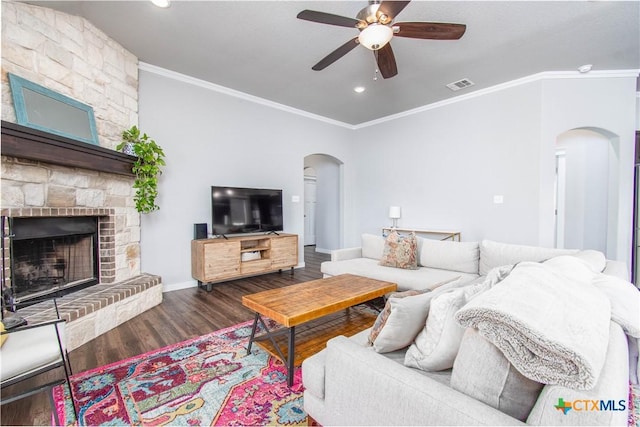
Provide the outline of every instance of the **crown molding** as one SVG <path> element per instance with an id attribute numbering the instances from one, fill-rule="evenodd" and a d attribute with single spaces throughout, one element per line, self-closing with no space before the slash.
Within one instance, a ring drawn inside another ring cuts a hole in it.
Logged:
<path id="1" fill-rule="evenodd" d="M 496 92 L 526 84 L 545 80 L 568 79 L 618 78 L 639 77 L 640 69 L 633 70 L 624 70 L 594 71 L 584 74 L 577 71 L 552 71 L 539 73 L 496 85 L 465 94 L 456 96 L 449 99 L 426 105 L 371 121 L 362 123 L 354 126 L 354 129 L 360 129 L 420 113 L 426 111 L 457 103 Z"/>
<path id="2" fill-rule="evenodd" d="M 637 78 L 640 73 L 640 69 L 620 70 L 599 70 L 582 73 L 578 71 L 550 71 L 538 73 L 464 94 L 455 96 L 451 98 L 373 120 L 354 125 L 332 119 L 242 92 L 143 62 L 139 62 L 139 69 L 169 78 L 258 104 L 322 122 L 352 130 L 356 130 L 395 120 L 471 99 L 525 84 L 547 80 L 568 79 L 626 78 L 631 77 Z M 640 91 L 635 95 L 640 98 Z"/>
<path id="3" fill-rule="evenodd" d="M 166 69 L 143 62 L 139 62 L 139 69 L 178 81 L 237 98 L 290 113 L 330 124 L 354 130 L 354 126 L 349 124 L 282 104 L 219 85 Z"/>

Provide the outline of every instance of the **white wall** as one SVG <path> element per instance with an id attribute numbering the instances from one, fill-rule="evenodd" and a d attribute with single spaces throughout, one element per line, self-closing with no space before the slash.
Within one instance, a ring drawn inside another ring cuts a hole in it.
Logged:
<path id="1" fill-rule="evenodd" d="M 303 200 L 303 169 L 305 156 L 322 152 L 342 161 L 343 247 L 358 246 L 362 232 L 379 233 L 382 226 L 389 226 L 388 207 L 394 205 L 403 207 L 399 226 L 461 230 L 463 241 L 490 239 L 523 244 L 554 246 L 554 212 L 555 141 L 559 135 L 574 128 L 597 127 L 611 133 L 620 167 L 614 181 L 609 212 L 614 214 L 614 224 L 608 232 L 617 239 L 606 255 L 629 262 L 631 240 L 633 145 L 636 116 L 635 77 L 559 78 L 544 76 L 425 108 L 419 112 L 353 130 L 265 106 L 208 89 L 206 84 L 194 84 L 143 69 L 140 74 L 140 126 L 166 149 L 168 165 L 160 181 L 160 211 L 142 217 L 142 270 L 162 275 L 164 284 L 179 286 L 194 284 L 190 274 L 190 244 L 193 222 L 210 222 L 210 185 L 258 186 L 284 189 L 284 217 L 286 231 L 300 234 L 300 264 L 303 260 L 303 203 L 291 203 L 291 196 L 298 195 Z M 492 202 L 496 194 L 504 197 L 502 205 Z"/>
<path id="2" fill-rule="evenodd" d="M 190 268 L 190 242 L 193 237 L 193 224 L 207 222 L 211 226 L 210 185 L 275 188 L 283 188 L 283 199 L 285 231 L 299 235 L 299 263 L 303 264 L 303 160 L 306 155 L 314 153 L 327 153 L 337 158 L 348 159 L 347 142 L 350 131 L 344 128 L 272 108 L 212 90 L 205 84 L 194 84 L 181 80 L 184 76 L 140 70 L 140 128 L 158 142 L 165 150 L 167 164 L 159 184 L 159 211 L 142 216 L 142 270 L 161 275 L 166 289 L 195 285 Z M 294 195 L 300 196 L 300 203 L 291 202 Z"/>
<path id="3" fill-rule="evenodd" d="M 540 244 L 552 246 L 554 237 L 553 196 L 555 161 L 554 154 L 557 137 L 570 129 L 593 128 L 607 135 L 613 147 L 612 157 L 617 165 L 610 165 L 613 171 L 610 175 L 607 245 L 606 253 L 609 258 L 622 260 L 630 264 L 632 228 L 633 176 L 634 151 L 635 147 L 636 77 L 614 77 L 605 78 L 569 78 L 547 79 L 543 81 L 541 110 L 543 114 L 541 124 L 539 190 L 540 203 L 539 240 Z"/>
<path id="4" fill-rule="evenodd" d="M 354 165 L 357 174 L 347 175 L 345 187 L 357 189 L 357 196 L 350 200 L 346 209 L 352 213 L 346 224 L 346 246 L 357 245 L 361 231 L 376 232 L 390 221 L 387 217 L 388 205 L 402 206 L 403 217 L 398 224 L 403 227 L 461 230 L 463 240 L 491 239 L 523 244 L 554 246 L 554 211 L 555 143 L 557 136 L 570 129 L 595 126 L 615 135 L 619 168 L 610 200 L 609 212 L 616 216 L 609 232 L 615 236 L 616 243 L 607 249 L 607 256 L 629 262 L 631 242 L 633 147 L 635 120 L 635 77 L 609 77 L 573 78 L 544 76 L 537 79 L 491 91 L 404 117 L 360 129 L 356 136 Z M 493 204 L 493 195 L 504 196 L 504 204 Z"/>
<path id="5" fill-rule="evenodd" d="M 359 130 L 355 147 L 359 154 L 355 161 L 358 174 L 345 184 L 358 188 L 358 196 L 350 207 L 356 211 L 355 223 L 360 227 L 346 226 L 349 238 L 347 245 L 357 243 L 360 231 L 379 232 L 381 226 L 389 226 L 388 207 L 394 205 L 403 208 L 399 226 L 432 229 L 461 230 L 463 240 L 471 241 L 486 238 L 523 243 L 537 243 L 537 200 L 538 142 L 540 138 L 540 83 L 534 83 L 492 93 L 432 109 L 410 116 Z M 504 203 L 500 205 L 493 204 L 493 195 L 503 195 Z"/>

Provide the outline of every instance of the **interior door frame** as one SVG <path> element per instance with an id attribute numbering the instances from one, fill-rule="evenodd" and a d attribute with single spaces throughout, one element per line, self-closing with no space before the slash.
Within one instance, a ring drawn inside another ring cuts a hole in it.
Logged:
<path id="1" fill-rule="evenodd" d="M 634 176 L 633 205 L 633 232 L 632 239 L 631 270 L 631 282 L 638 286 L 638 280 L 640 265 L 638 245 L 640 244 L 640 233 L 638 228 L 640 227 L 640 210 L 638 206 L 640 195 L 640 131 L 636 131 L 635 136 Z"/>

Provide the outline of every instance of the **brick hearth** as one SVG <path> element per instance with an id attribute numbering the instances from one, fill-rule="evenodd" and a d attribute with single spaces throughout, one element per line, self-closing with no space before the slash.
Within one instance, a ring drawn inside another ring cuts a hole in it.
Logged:
<path id="1" fill-rule="evenodd" d="M 67 348 L 72 350 L 158 304 L 162 301 L 162 289 L 160 276 L 143 274 L 115 284 L 99 284 L 64 296 L 56 300 L 61 318 L 67 320 Z M 15 315 L 25 318 L 31 324 L 57 319 L 53 301 L 50 300 L 20 309 L 16 314 L 10 313 L 8 317 Z"/>

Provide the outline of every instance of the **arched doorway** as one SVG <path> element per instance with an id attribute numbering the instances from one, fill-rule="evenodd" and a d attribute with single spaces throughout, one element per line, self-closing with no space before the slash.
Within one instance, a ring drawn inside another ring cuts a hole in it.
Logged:
<path id="1" fill-rule="evenodd" d="M 617 227 L 617 218 L 613 210 L 617 205 L 617 197 L 616 186 L 619 166 L 616 151 L 617 137 L 606 130 L 597 128 L 581 128 L 570 130 L 558 136 L 556 143 L 556 206 L 555 235 L 556 247 L 599 250 L 606 254 L 616 246 L 617 236 L 615 231 Z"/>
<path id="2" fill-rule="evenodd" d="M 305 166 L 304 171 L 304 245 L 309 246 L 316 245 L 316 211 L 317 197 L 316 172 L 314 168 Z"/>
<path id="3" fill-rule="evenodd" d="M 335 157 L 324 154 L 312 154 L 304 157 L 305 201 L 305 245 L 315 244 L 316 251 L 326 253 L 341 247 L 342 225 L 342 162 Z M 313 238 L 306 238 L 307 227 L 312 234 Z"/>

